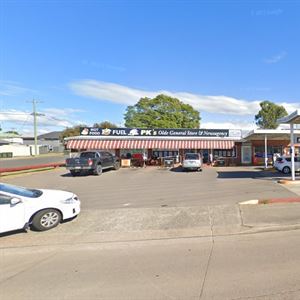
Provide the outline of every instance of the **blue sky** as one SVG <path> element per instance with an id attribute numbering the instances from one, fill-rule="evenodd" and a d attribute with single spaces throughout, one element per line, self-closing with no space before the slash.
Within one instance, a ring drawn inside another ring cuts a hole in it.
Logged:
<path id="1" fill-rule="evenodd" d="M 140 97 L 151 96 L 164 92 L 192 105 L 201 112 L 201 128 L 230 128 L 249 129 L 254 127 L 254 115 L 259 109 L 259 101 L 268 100 L 285 105 L 289 113 L 300 106 L 299 72 L 300 34 L 300 1 L 174 1 L 138 0 L 108 1 L 13 1 L 1 0 L 0 8 L 0 123 L 4 131 L 14 129 L 26 135 L 32 135 L 31 99 L 41 100 L 37 110 L 45 116 L 39 117 L 39 132 L 43 133 L 82 123 L 90 125 L 106 120 L 122 125 L 126 106 L 137 102 Z"/>

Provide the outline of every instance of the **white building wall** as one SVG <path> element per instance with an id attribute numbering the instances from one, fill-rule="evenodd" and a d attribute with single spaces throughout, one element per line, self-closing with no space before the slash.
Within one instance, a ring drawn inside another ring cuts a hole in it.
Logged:
<path id="1" fill-rule="evenodd" d="M 23 138 L 19 137 L 12 137 L 10 138 L 2 138 L 0 139 L 5 140 L 11 143 L 14 143 L 23 144 Z"/>
<path id="2" fill-rule="evenodd" d="M 11 144 L 9 145 L 4 145 L 0 146 L 0 153 L 11 152 L 13 153 L 13 157 L 20 156 L 31 156 L 30 147 L 24 145 L 16 144 Z"/>

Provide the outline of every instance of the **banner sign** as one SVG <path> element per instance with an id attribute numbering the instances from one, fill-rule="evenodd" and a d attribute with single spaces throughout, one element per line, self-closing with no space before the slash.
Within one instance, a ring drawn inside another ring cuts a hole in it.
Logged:
<path id="1" fill-rule="evenodd" d="M 241 138 L 241 130 L 212 129 L 153 129 L 131 128 L 104 128 L 88 127 L 84 127 L 80 129 L 80 134 L 84 136 L 146 136 L 177 137 L 230 137 Z"/>

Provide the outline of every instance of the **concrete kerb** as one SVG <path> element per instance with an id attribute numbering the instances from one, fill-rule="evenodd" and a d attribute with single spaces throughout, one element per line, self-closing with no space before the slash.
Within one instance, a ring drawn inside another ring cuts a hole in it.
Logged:
<path id="1" fill-rule="evenodd" d="M 47 163 L 49 164 L 30 165 L 20 167 L 6 168 L 0 168 L 0 177 L 3 176 L 13 175 L 31 172 L 43 171 L 44 170 L 55 169 L 61 167 L 62 167 L 66 164 L 62 163 Z"/>
<path id="2" fill-rule="evenodd" d="M 48 167 L 44 168 L 34 169 L 11 172 L 8 172 L 0 173 L 0 178 L 10 178 L 16 176 L 28 175 L 31 174 L 39 172 L 44 172 L 57 170 L 62 168 L 64 167 Z"/>
<path id="3" fill-rule="evenodd" d="M 279 184 L 288 185 L 300 185 L 300 181 L 299 179 L 294 181 L 293 181 L 290 179 L 281 179 L 277 181 Z"/>

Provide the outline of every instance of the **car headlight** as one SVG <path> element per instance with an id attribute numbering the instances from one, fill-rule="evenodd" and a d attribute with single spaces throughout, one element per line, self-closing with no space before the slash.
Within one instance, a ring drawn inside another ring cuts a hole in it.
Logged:
<path id="1" fill-rule="evenodd" d="M 75 202 L 79 200 L 77 196 L 75 195 L 72 196 L 72 197 L 61 201 L 62 203 L 67 204 L 72 204 L 77 203 Z"/>

